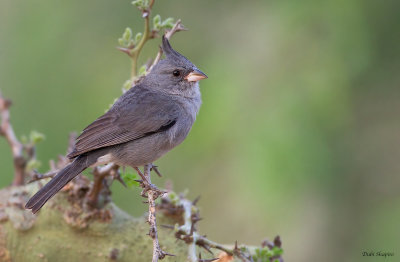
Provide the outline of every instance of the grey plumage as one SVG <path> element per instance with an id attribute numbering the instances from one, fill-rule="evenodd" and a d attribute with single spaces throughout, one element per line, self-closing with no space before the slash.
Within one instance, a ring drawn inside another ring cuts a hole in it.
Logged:
<path id="1" fill-rule="evenodd" d="M 61 171 L 47 184 L 28 201 L 25 207 L 35 213 L 55 194 L 76 176 L 89 166 L 113 162 L 119 165 L 136 167 L 145 165 L 153 162 L 170 150 L 181 143 L 186 137 L 192 127 L 201 104 L 201 99 L 198 81 L 207 77 L 185 57 L 172 49 L 167 39 L 164 36 L 162 48 L 167 57 L 155 65 L 151 72 L 147 75 L 135 86 L 122 95 L 108 111 L 83 130 L 76 142 L 75 149 L 67 156 L 75 160 Z"/>

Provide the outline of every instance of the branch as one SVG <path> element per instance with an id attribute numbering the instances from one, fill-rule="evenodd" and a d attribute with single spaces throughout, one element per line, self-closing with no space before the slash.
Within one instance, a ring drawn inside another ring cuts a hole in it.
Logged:
<path id="1" fill-rule="evenodd" d="M 183 220 L 183 225 L 179 226 L 164 226 L 168 228 L 174 229 L 176 238 L 183 241 L 188 245 L 189 257 L 189 261 L 194 262 L 202 262 L 201 256 L 197 257 L 198 252 L 196 246 L 198 246 L 213 254 L 212 249 L 216 249 L 222 251 L 217 258 L 221 259 L 225 257 L 225 261 L 233 261 L 234 256 L 244 262 L 253 262 L 253 253 L 246 247 L 238 247 L 237 242 L 235 244 L 232 248 L 215 242 L 210 240 L 205 236 L 198 233 L 196 226 L 197 222 L 201 220 L 198 208 L 196 206 L 199 197 L 192 202 L 179 195 L 178 200 L 174 192 L 170 192 L 163 196 L 161 204 L 157 207 L 164 212 L 164 215 L 173 216 L 182 216 Z M 258 258 L 267 260 L 260 260 L 263 261 L 275 261 L 276 258 L 279 261 L 283 261 L 281 254 L 282 251 L 280 238 L 277 236 L 273 243 L 268 241 L 264 241 L 261 246 Z"/>
<path id="2" fill-rule="evenodd" d="M 105 183 L 105 179 L 107 176 L 118 177 L 119 177 L 119 166 L 113 163 L 108 164 L 102 167 L 98 167 L 94 168 L 92 172 L 94 176 L 94 179 L 92 188 L 88 196 L 87 197 L 87 203 L 92 207 L 96 207 L 98 203 L 98 198 L 104 183 Z"/>
<path id="3" fill-rule="evenodd" d="M 148 218 L 148 222 L 150 225 L 149 235 L 153 241 L 153 251 L 152 262 L 156 262 L 162 259 L 167 255 L 174 256 L 165 252 L 161 249 L 159 243 L 157 230 L 156 215 L 156 207 L 155 200 L 159 197 L 165 193 L 157 188 L 155 185 L 151 184 L 151 170 L 153 166 L 152 164 L 144 165 L 144 174 L 137 168 L 135 168 L 138 173 L 142 178 L 142 181 L 140 181 L 140 184 L 143 189 L 142 193 L 141 193 L 144 198 L 147 195 L 149 210 Z"/>
<path id="4" fill-rule="evenodd" d="M 0 135 L 4 136 L 11 147 L 14 165 L 14 172 L 15 172 L 14 176 L 13 185 L 23 185 L 25 178 L 25 169 L 27 162 L 23 155 L 24 146 L 17 138 L 10 122 L 10 117 L 9 108 L 12 104 L 11 100 L 5 99 L 0 92 L 0 112 L 1 118 Z"/>

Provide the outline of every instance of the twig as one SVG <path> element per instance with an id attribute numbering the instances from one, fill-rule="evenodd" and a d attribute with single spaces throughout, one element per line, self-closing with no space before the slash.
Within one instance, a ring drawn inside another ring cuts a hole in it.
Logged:
<path id="1" fill-rule="evenodd" d="M 151 10 L 154 4 L 155 0 L 151 0 L 147 9 L 143 10 L 142 11 L 142 16 L 144 19 L 144 32 L 138 44 L 132 49 L 124 50 L 120 50 L 126 53 L 130 56 L 131 60 L 131 81 L 134 81 L 137 76 L 137 61 L 140 53 L 146 42 L 153 37 L 150 30 L 150 16 Z"/>
<path id="2" fill-rule="evenodd" d="M 182 19 L 178 19 L 172 28 L 165 33 L 165 37 L 169 40 L 175 33 L 180 31 L 184 31 L 189 30 L 182 25 L 181 20 Z M 163 51 L 160 47 L 158 52 L 157 55 L 152 64 L 147 71 L 150 72 L 154 66 L 155 65 L 159 62 L 163 53 Z"/>
<path id="3" fill-rule="evenodd" d="M 245 247 L 238 248 L 237 241 L 233 247 L 220 244 L 210 240 L 204 235 L 198 234 L 196 226 L 197 222 L 201 220 L 198 208 L 196 207 L 199 197 L 198 197 L 192 202 L 184 198 L 182 195 L 178 198 L 175 193 L 171 191 L 163 197 L 160 205 L 158 205 L 158 210 L 164 211 L 165 215 L 182 218 L 182 226 L 163 226 L 175 230 L 175 236 L 177 239 L 185 241 L 188 246 L 188 258 L 190 262 L 201 262 L 205 260 L 197 256 L 198 252 L 196 248 L 198 246 L 213 254 L 212 249 L 217 249 L 224 252 L 219 255 L 224 254 L 229 257 L 235 257 L 244 262 L 253 262 L 253 258 L 249 249 Z M 269 250 L 273 250 L 274 247 L 281 248 L 281 242 L 279 236 L 277 236 L 273 243 L 269 242 L 261 245 L 261 249 L 267 246 Z M 273 259 L 279 259 L 279 261 L 284 261 L 280 255 L 272 256 L 269 261 L 276 261 Z"/>
<path id="4" fill-rule="evenodd" d="M 14 179 L 12 183 L 14 185 L 23 185 L 25 178 L 25 169 L 27 162 L 23 155 L 24 146 L 17 138 L 11 125 L 10 121 L 10 117 L 9 108 L 12 104 L 10 100 L 4 98 L 0 91 L 0 114 L 2 119 L 0 129 L 0 134 L 5 137 L 7 141 L 11 148 L 13 157 L 15 176 L 14 174 Z"/>
<path id="5" fill-rule="evenodd" d="M 158 239 L 157 227 L 156 218 L 156 209 L 155 200 L 164 193 L 155 186 L 156 185 L 151 184 L 151 170 L 152 164 L 144 165 L 144 173 L 142 177 L 142 181 L 141 185 L 143 189 L 142 195 L 144 196 L 147 194 L 149 208 L 148 221 L 150 225 L 149 235 L 153 240 L 153 253 L 152 262 L 156 262 L 160 259 L 162 259 L 167 255 L 172 255 L 163 251 L 160 247 Z"/>
<path id="6" fill-rule="evenodd" d="M 198 213 L 192 213 L 192 211 L 197 209 L 193 204 L 193 202 L 181 197 L 180 202 L 183 208 L 184 225 L 180 226 L 175 233 L 178 239 L 182 239 L 189 244 L 189 258 L 191 262 L 198 262 L 197 254 L 196 245 L 202 247 L 211 253 L 210 248 L 218 249 L 225 252 L 230 255 L 234 255 L 234 251 L 210 240 L 203 236 L 197 233 L 195 227 L 196 223 L 200 220 Z M 194 201 L 197 203 L 197 199 Z"/>
<path id="7" fill-rule="evenodd" d="M 98 200 L 99 195 L 103 186 L 103 184 L 105 177 L 110 176 L 116 177 L 118 172 L 119 166 L 113 163 L 110 163 L 106 165 L 101 167 L 95 167 L 92 172 L 94 176 L 94 179 L 92 188 L 87 198 L 87 202 L 90 206 L 95 207 L 97 206 Z"/>
<path id="8" fill-rule="evenodd" d="M 31 180 L 27 182 L 28 184 L 33 182 L 48 178 L 51 178 L 55 176 L 60 170 L 56 169 L 58 170 L 53 170 L 48 172 L 44 174 L 42 174 L 36 171 L 35 170 Z"/>

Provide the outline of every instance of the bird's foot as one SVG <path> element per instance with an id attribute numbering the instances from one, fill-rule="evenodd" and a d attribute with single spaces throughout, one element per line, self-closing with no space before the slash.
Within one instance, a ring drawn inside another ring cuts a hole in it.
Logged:
<path id="1" fill-rule="evenodd" d="M 156 199 L 161 196 L 168 192 L 166 192 L 159 189 L 156 185 L 146 182 L 144 180 L 142 181 L 138 181 L 143 189 L 141 193 L 141 196 L 145 198 L 148 198 L 148 194 L 147 194 L 150 190 L 153 194 L 153 198 Z"/>

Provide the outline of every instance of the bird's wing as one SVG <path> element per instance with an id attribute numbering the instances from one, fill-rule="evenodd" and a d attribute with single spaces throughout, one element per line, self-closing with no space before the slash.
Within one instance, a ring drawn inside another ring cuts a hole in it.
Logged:
<path id="1" fill-rule="evenodd" d="M 142 89 L 142 92 L 127 92 L 117 101 L 109 111 L 85 128 L 81 134 L 77 139 L 74 150 L 67 157 L 73 158 L 84 153 L 97 149 L 127 142 L 160 132 L 167 130 L 175 124 L 178 115 L 179 107 L 173 100 L 165 96 L 148 91 Z"/>

